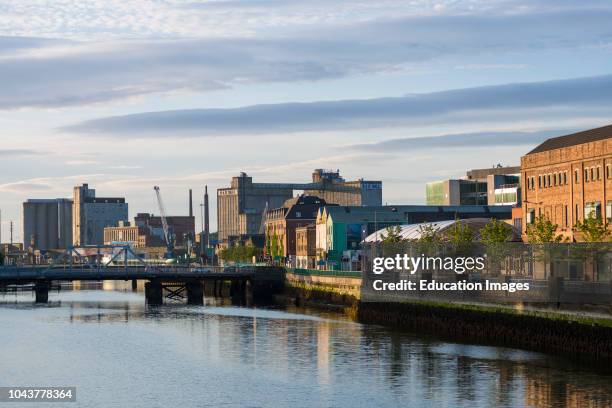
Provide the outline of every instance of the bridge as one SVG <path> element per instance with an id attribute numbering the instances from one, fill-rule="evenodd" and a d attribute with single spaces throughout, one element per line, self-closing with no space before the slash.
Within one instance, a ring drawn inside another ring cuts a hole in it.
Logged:
<path id="1" fill-rule="evenodd" d="M 203 304 L 205 284 L 209 285 L 213 296 L 222 296 L 225 285 L 229 284 L 229 295 L 236 298 L 242 303 L 246 303 L 246 298 L 267 291 L 273 292 L 278 290 L 284 278 L 281 270 L 275 268 L 259 267 L 222 267 L 197 265 L 167 264 L 162 261 L 148 262 L 141 258 L 129 246 L 99 245 L 100 246 L 73 247 L 68 249 L 53 260 L 49 265 L 24 265 L 0 266 L 0 288 L 25 285 L 31 285 L 36 295 L 36 303 L 47 303 L 48 293 L 52 282 L 121 280 L 132 281 L 132 288 L 135 289 L 137 280 L 145 280 L 145 297 L 148 304 L 162 304 L 164 298 L 175 299 L 187 298 L 187 304 Z"/>

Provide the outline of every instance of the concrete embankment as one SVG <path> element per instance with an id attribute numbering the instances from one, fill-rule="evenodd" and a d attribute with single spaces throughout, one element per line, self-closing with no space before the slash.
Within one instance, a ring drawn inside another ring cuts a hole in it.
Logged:
<path id="1" fill-rule="evenodd" d="M 453 303 L 440 301 L 366 302 L 360 300 L 361 279 L 353 277 L 308 275 L 288 272 L 286 276 L 284 296 L 297 305 L 306 305 L 337 309 L 363 323 L 376 324 L 434 335 L 448 340 L 517 348 L 566 355 L 572 358 L 583 358 L 589 360 L 597 360 L 604 365 L 612 366 L 612 318 L 600 317 L 580 313 L 560 312 L 549 310 L 528 310 L 501 305 Z"/>

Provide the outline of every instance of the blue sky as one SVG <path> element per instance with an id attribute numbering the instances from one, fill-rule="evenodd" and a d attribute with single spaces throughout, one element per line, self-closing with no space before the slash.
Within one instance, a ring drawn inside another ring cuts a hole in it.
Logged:
<path id="1" fill-rule="evenodd" d="M 0 3 L 0 130 L 0 208 L 2 212 L 2 241 L 8 241 L 8 221 L 15 221 L 15 240 L 21 240 L 21 202 L 28 198 L 69 197 L 73 185 L 89 182 L 100 195 L 126 196 L 132 217 L 137 211 L 157 212 L 152 185 L 160 185 L 169 213 L 185 214 L 188 187 L 199 197 L 206 183 L 212 192 L 243 170 L 259 181 L 306 181 L 315 167 L 338 169 L 348 178 L 383 179 L 383 201 L 390 203 L 423 203 L 425 182 L 463 175 L 468 168 L 519 164 L 520 156 L 548 136 L 610 124 L 612 87 L 612 5 L 609 1 L 468 0 L 424 1 L 237 0 L 193 1 L 55 1 L 49 6 L 31 0 L 8 1 Z"/>

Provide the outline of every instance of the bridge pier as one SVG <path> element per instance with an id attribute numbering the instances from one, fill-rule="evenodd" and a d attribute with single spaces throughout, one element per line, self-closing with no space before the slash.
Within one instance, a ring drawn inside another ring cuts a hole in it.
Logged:
<path id="1" fill-rule="evenodd" d="M 163 304 L 163 287 L 161 282 L 155 281 L 150 281 L 145 283 L 145 293 L 146 303 L 150 305 L 159 305 Z"/>
<path id="2" fill-rule="evenodd" d="M 133 292 L 137 291 L 137 280 L 135 279 L 134 278 L 131 282 L 131 287 Z"/>
<path id="3" fill-rule="evenodd" d="M 192 305 L 204 305 L 204 287 L 203 283 L 199 282 L 187 282 L 186 286 L 187 298 L 187 304 Z"/>
<path id="4" fill-rule="evenodd" d="M 47 303 L 48 301 L 48 295 L 50 286 L 50 282 L 43 281 L 45 282 L 37 282 L 34 287 L 35 295 L 35 303 Z"/>

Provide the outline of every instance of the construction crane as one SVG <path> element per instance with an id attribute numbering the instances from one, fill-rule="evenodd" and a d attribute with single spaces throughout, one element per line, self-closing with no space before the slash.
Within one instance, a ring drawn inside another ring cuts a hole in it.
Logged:
<path id="1" fill-rule="evenodd" d="M 172 259 L 174 256 L 174 243 L 172 238 L 170 235 L 169 229 L 166 217 L 166 213 L 165 209 L 161 195 L 159 186 L 153 186 L 154 190 L 156 194 L 157 199 L 162 223 L 164 236 L 166 243 L 167 250 L 166 257 L 168 259 Z"/>

